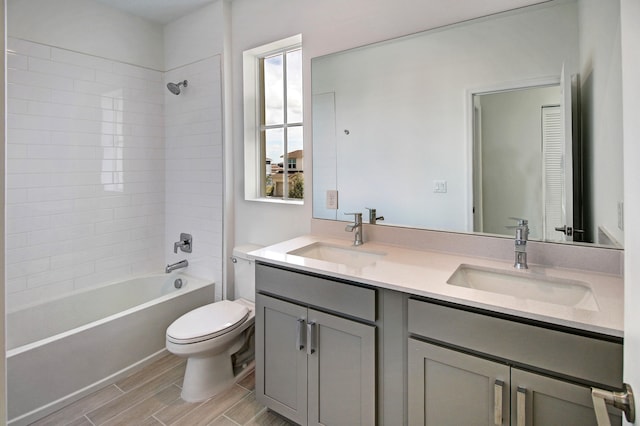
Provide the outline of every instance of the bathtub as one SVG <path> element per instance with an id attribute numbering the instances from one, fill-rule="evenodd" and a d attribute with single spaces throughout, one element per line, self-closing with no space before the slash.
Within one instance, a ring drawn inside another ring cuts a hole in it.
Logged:
<path id="1" fill-rule="evenodd" d="M 9 425 L 28 424 L 70 403 L 139 369 L 165 353 L 165 329 L 178 317 L 188 311 L 214 301 L 214 284 L 175 272 L 171 274 L 152 275 L 71 293 L 56 299 L 23 307 L 18 310 L 7 312 L 7 396 Z M 182 288 L 176 289 L 173 282 L 180 277 L 183 282 Z"/>

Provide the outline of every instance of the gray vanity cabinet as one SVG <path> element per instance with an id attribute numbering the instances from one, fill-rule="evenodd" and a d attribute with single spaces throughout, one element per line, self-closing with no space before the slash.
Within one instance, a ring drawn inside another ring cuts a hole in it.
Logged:
<path id="1" fill-rule="evenodd" d="M 510 371 L 509 366 L 409 338 L 408 361 L 408 419 L 410 425 L 500 425 L 509 423 L 509 407 Z"/>
<path id="2" fill-rule="evenodd" d="M 308 373 L 308 394 L 310 402 L 308 408 L 308 424 L 313 426 L 320 425 L 375 425 L 375 327 L 309 309 L 309 317 L 317 326 L 315 352 L 309 356 Z"/>
<path id="3" fill-rule="evenodd" d="M 299 424 L 306 424 L 307 416 L 307 367 L 308 359 L 300 338 L 307 313 L 306 307 L 282 301 L 269 297 L 257 295 L 256 342 L 256 357 L 258 364 L 256 370 L 260 375 L 256 374 L 256 393 L 263 404 Z"/>
<path id="4" fill-rule="evenodd" d="M 598 426 L 594 412 L 590 388 L 518 369 L 512 367 L 511 372 L 512 387 L 511 398 L 512 415 L 510 424 L 520 426 L 540 426 L 553 425 L 574 426 Z M 609 411 L 611 425 L 619 425 L 623 422 L 620 413 Z"/>
<path id="5" fill-rule="evenodd" d="M 556 425 L 569 426 L 597 426 L 591 399 L 590 388 L 518 369 L 480 357 L 409 338 L 408 417 L 410 425 L 493 425 L 538 426 Z M 610 412 L 611 425 L 621 425 L 620 415 Z"/>
<path id="6" fill-rule="evenodd" d="M 508 319 L 441 303 L 410 299 L 408 311 L 408 419 L 410 425 L 510 425 L 514 426 L 581 425 L 597 425 L 591 398 L 591 385 L 618 390 L 622 385 L 622 344 L 612 339 L 586 336 L 549 328 L 536 324 Z M 621 424 L 620 412 L 609 411 L 612 426 Z"/>
<path id="7" fill-rule="evenodd" d="M 376 326 L 372 323 L 375 319 L 375 290 L 257 264 L 256 272 L 256 398 L 260 403 L 301 425 L 375 425 L 376 419 Z M 336 311 L 341 304 L 344 309 Z M 357 319 L 363 315 L 362 321 Z"/>

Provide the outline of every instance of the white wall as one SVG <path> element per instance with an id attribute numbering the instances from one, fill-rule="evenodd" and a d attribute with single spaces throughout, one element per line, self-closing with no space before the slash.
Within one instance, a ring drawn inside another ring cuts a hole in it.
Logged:
<path id="1" fill-rule="evenodd" d="M 640 170 L 637 166 L 637 161 L 640 156 L 640 98 L 640 57 L 637 53 L 640 42 L 640 0 L 621 0 L 621 11 L 622 15 L 621 32 L 623 103 L 624 144 L 625 212 L 628 219 L 625 228 L 625 253 L 624 272 L 625 280 L 624 381 L 632 386 L 636 394 L 640 388 L 640 333 L 640 311 L 638 307 L 640 300 L 640 234 L 640 222 L 636 219 L 640 206 Z M 636 396 L 636 413 L 639 407 Z"/>
<path id="2" fill-rule="evenodd" d="M 311 124 L 311 58 L 330 53 L 504 10 L 535 3 L 530 0 L 511 1 L 507 0 L 495 0 L 479 2 L 452 2 L 445 0 L 405 0 L 399 8 L 397 3 L 384 0 L 355 0 L 347 2 L 334 0 L 320 2 L 292 0 L 234 0 L 232 4 L 231 29 L 232 33 L 233 87 L 233 131 L 233 135 L 236 216 L 235 239 L 238 243 L 251 242 L 268 244 L 309 232 L 311 215 L 311 194 L 309 190 L 313 181 L 307 172 L 311 163 L 311 127 L 305 127 L 305 161 L 307 165 L 305 172 L 305 206 L 297 206 L 244 201 L 243 165 L 242 86 L 242 51 L 299 33 L 303 35 L 304 121 Z"/>
<path id="3" fill-rule="evenodd" d="M 164 210 L 164 132 L 162 72 L 10 37 L 8 41 L 7 233 L 7 304 L 13 308 L 76 289 L 155 271 L 163 260 Z"/>
<path id="4" fill-rule="evenodd" d="M 584 108 L 582 112 L 585 122 L 583 126 L 584 143 L 586 144 L 587 185 L 593 198 L 588 201 L 592 216 L 590 222 L 592 236 L 596 239 L 598 227 L 604 227 L 619 243 L 624 244 L 624 232 L 618 225 L 618 202 L 623 201 L 623 174 L 619 167 L 623 163 L 622 132 L 622 89 L 620 31 L 620 10 L 618 1 L 582 0 L 580 4 L 580 23 L 581 95 Z M 594 27 L 600 30 L 593 31 Z"/>
<path id="5" fill-rule="evenodd" d="M 165 64 L 163 69 L 167 71 L 222 53 L 224 38 L 224 18 L 222 14 L 223 2 L 218 1 L 165 25 L 163 32 Z"/>
<path id="6" fill-rule="evenodd" d="M 167 66 L 170 70 L 165 73 L 165 83 L 188 80 L 188 85 L 178 97 L 165 89 L 166 119 L 166 232 L 164 244 L 167 264 L 183 259 L 189 260 L 189 273 L 212 280 L 221 285 L 216 285 L 216 299 L 222 298 L 223 232 L 223 147 L 221 57 L 223 42 L 221 1 L 204 8 L 167 25 L 164 32 Z M 175 255 L 171 249 L 182 231 L 193 235 L 193 252 L 189 254 L 179 251 Z"/>
<path id="7" fill-rule="evenodd" d="M 6 149 L 5 132 L 5 120 L 0 121 L 0 141 L 3 148 L 0 154 L 0 206 L 2 211 L 0 211 L 0 231 L 3 236 L 5 235 L 5 156 Z M 0 251 L 1 255 L 0 260 L 0 347 L 5 348 L 5 261 L 4 257 L 5 249 L 5 237 L 0 242 Z M 4 350 L 3 352 L 0 364 L 0 423 L 4 423 L 7 419 L 6 412 L 6 358 Z M 0 0 L 0 42 L 2 54 L 0 74 L 0 81 L 6 82 L 5 77 L 6 64 L 5 57 L 5 4 L 4 0 Z M 2 84 L 0 88 L 0 113 L 5 118 L 5 107 L 6 103 L 5 88 L 6 84 Z"/>
<path id="8" fill-rule="evenodd" d="M 164 61 L 162 43 L 162 26 L 132 15 L 127 14 L 91 0 L 7 0 L 8 32 L 11 36 L 53 46 L 61 46 L 74 51 L 158 70 L 162 69 Z"/>

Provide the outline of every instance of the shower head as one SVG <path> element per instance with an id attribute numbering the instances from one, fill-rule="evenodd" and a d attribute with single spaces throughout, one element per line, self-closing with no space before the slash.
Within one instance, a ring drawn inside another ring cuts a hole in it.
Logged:
<path id="1" fill-rule="evenodd" d="M 169 82 L 167 85 L 168 90 L 175 95 L 179 95 L 181 93 L 180 86 L 186 87 L 188 86 L 188 82 L 189 81 L 186 80 L 176 83 Z"/>

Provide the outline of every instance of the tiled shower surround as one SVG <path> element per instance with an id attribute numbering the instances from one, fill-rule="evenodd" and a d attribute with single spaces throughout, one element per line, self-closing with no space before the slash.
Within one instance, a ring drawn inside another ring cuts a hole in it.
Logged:
<path id="1" fill-rule="evenodd" d="M 176 96 L 163 87 L 165 95 L 165 109 L 166 199 L 165 203 L 166 225 L 166 241 L 165 248 L 167 261 L 172 263 L 184 258 L 188 258 L 190 272 L 201 277 L 213 277 L 217 283 L 222 283 L 222 201 L 223 197 L 222 118 L 220 68 L 220 56 L 215 56 L 165 72 L 164 83 L 188 80 L 188 88 L 181 88 L 181 94 Z M 173 242 L 177 241 L 181 232 L 193 233 L 194 239 L 192 256 L 181 252 L 173 254 Z M 221 285 L 216 285 L 216 291 L 220 293 Z"/>
<path id="2" fill-rule="evenodd" d="M 219 59 L 214 57 L 167 73 L 8 37 L 7 238 L 7 302 L 9 309 L 46 299 L 74 290 L 162 270 L 166 263 L 188 257 L 192 273 L 221 282 L 222 186 L 222 160 Z M 193 254 L 174 255 L 169 249 L 181 231 L 194 234 Z M 164 84 L 174 75 L 190 80 L 189 90 L 177 97 L 168 92 Z"/>

